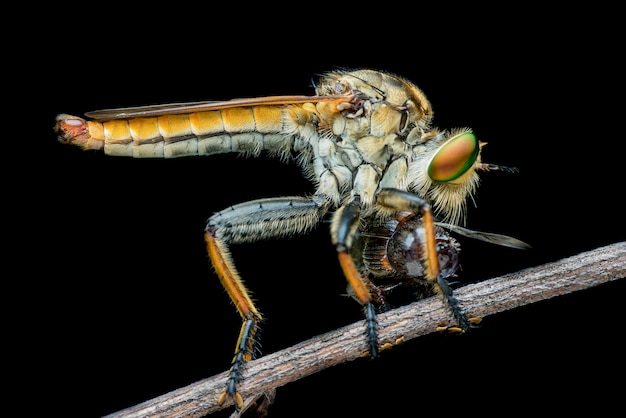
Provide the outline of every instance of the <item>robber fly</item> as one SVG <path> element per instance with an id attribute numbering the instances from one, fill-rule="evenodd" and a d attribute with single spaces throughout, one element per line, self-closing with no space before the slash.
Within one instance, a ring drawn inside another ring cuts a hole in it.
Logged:
<path id="1" fill-rule="evenodd" d="M 316 188 L 312 195 L 259 199 L 231 206 L 209 217 L 204 234 L 210 260 L 222 284 L 242 318 L 242 324 L 225 390 L 219 399 L 220 405 L 231 397 L 237 409 L 243 408 L 243 399 L 238 390 L 245 363 L 254 358 L 256 335 L 262 318 L 237 270 L 229 249 L 232 244 L 306 234 L 329 215 L 331 241 L 334 246 L 351 295 L 364 307 L 366 341 L 369 356 L 376 357 L 380 350 L 376 328 L 376 313 L 383 308 L 399 277 L 412 278 L 414 283 L 426 283 L 440 293 L 451 309 L 462 331 L 472 326 L 472 318 L 466 318 L 453 298 L 447 279 L 456 269 L 458 248 L 448 230 L 477 237 L 502 245 L 524 248 L 525 243 L 506 236 L 470 231 L 458 225 L 464 222 L 467 199 L 474 194 L 479 182 L 478 171 L 511 169 L 481 162 L 482 144 L 470 129 L 440 130 L 432 125 L 432 106 L 422 91 L 406 79 L 389 73 L 366 69 L 329 72 L 321 77 L 312 96 L 276 96 L 225 101 L 185 103 L 103 110 L 86 113 L 86 119 L 64 114 L 57 115 L 55 130 L 61 142 L 102 151 L 109 155 L 146 158 L 200 156 L 235 152 L 251 158 L 264 153 L 284 161 L 295 160 Z"/>

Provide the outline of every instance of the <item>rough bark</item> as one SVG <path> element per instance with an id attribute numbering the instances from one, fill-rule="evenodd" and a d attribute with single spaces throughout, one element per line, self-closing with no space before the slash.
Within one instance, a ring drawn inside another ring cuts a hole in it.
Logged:
<path id="1" fill-rule="evenodd" d="M 484 317 L 525 305 L 581 290 L 626 277 L 626 242 L 619 242 L 557 261 L 455 289 L 455 295 L 467 316 Z M 245 399 L 251 399 L 261 393 L 271 394 L 276 388 L 335 365 L 362 357 L 367 348 L 362 321 L 335 330 L 250 362 L 245 370 L 245 380 L 238 388 Z M 108 416 L 108 418 L 169 417 L 201 417 L 232 405 L 231 399 L 219 407 L 217 402 L 226 385 L 226 371 Z M 453 325 L 450 312 L 438 297 L 433 297 L 378 315 L 380 342 L 394 344 L 401 337 L 406 341 L 435 331 L 438 326 Z"/>

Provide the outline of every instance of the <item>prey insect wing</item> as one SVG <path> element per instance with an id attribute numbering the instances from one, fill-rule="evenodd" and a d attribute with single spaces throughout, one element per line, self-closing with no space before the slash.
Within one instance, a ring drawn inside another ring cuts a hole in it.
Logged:
<path id="1" fill-rule="evenodd" d="M 471 238 L 491 243 L 496 245 L 520 249 L 531 249 L 530 245 L 520 240 L 509 236 L 498 234 L 472 230 L 456 225 L 440 222 L 436 222 L 437 225 L 461 235 Z"/>

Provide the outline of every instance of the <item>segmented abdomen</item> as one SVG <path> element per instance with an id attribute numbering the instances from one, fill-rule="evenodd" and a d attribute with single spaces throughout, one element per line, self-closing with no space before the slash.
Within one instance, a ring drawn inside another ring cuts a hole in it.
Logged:
<path id="1" fill-rule="evenodd" d="M 251 108 L 237 108 L 178 115 L 172 115 L 124 120 L 115 120 L 102 123 L 102 133 L 105 144 L 104 149 L 106 154 L 118 156 L 147 157 L 163 157 L 167 158 L 187 156 L 206 155 L 229 152 L 240 152 L 250 155 L 257 155 L 264 149 L 270 149 L 281 145 L 286 136 L 282 133 L 282 107 L 259 106 Z"/>
<path id="2" fill-rule="evenodd" d="M 171 114 L 152 117 L 145 117 L 104 121 L 89 121 L 66 115 L 60 115 L 57 121 L 57 130 L 62 141 L 76 144 L 86 149 L 103 149 L 107 155 L 146 158 L 168 158 L 188 156 L 200 156 L 221 153 L 236 152 L 255 157 L 262 151 L 285 156 L 292 151 L 293 141 L 289 131 L 297 130 L 296 126 L 284 127 L 291 125 L 287 120 L 293 120 L 294 112 L 298 114 L 306 111 L 298 107 L 272 106 L 255 106 L 249 107 L 233 108 L 184 114 Z"/>

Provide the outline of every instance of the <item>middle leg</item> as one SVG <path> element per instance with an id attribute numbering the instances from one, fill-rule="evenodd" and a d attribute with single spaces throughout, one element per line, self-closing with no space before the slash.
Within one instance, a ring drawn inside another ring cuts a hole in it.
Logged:
<path id="1" fill-rule="evenodd" d="M 361 204 L 359 196 L 355 196 L 354 200 L 338 209 L 334 215 L 331 230 L 332 241 L 336 248 L 338 254 L 339 262 L 345 277 L 355 297 L 364 308 L 366 320 L 366 335 L 370 357 L 374 358 L 378 357 L 379 349 L 379 344 L 377 334 L 377 329 L 376 312 L 373 297 L 370 291 L 367 281 L 363 278 L 356 265 L 350 253 L 350 249 L 352 245 L 352 238 L 355 236 L 360 225 L 360 218 Z"/>
<path id="2" fill-rule="evenodd" d="M 435 288 L 450 308 L 454 316 L 458 323 L 458 327 L 448 327 L 443 329 L 453 332 L 462 332 L 467 331 L 472 325 L 481 321 L 477 318 L 466 318 L 460 308 L 446 279 L 440 275 L 440 270 L 435 233 L 434 221 L 430 205 L 428 201 L 415 194 L 397 189 L 388 188 L 381 190 L 377 197 L 377 203 L 384 207 L 398 212 L 402 211 L 407 212 L 419 213 L 422 218 L 425 236 L 426 255 L 424 261 L 426 265 L 426 270 L 425 279 L 433 284 Z"/>

